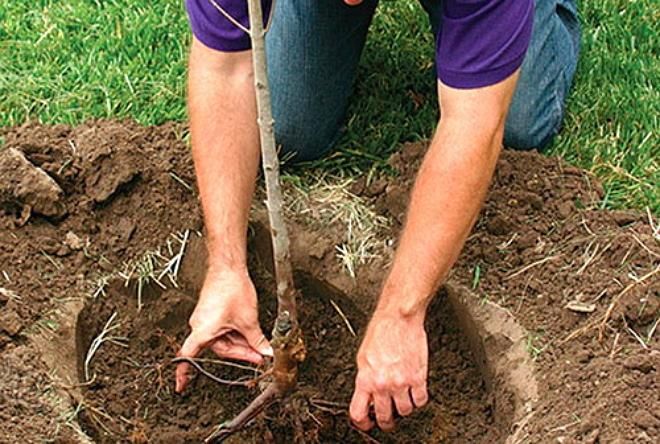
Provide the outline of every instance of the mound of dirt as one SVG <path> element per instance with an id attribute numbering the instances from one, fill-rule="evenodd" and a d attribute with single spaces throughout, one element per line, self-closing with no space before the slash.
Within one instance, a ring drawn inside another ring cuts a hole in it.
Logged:
<path id="1" fill-rule="evenodd" d="M 657 442 L 660 437 L 658 402 L 660 387 L 660 354 L 657 331 L 660 314 L 660 232 L 651 225 L 648 215 L 632 211 L 603 211 L 597 208 L 604 193 L 596 180 L 583 171 L 567 165 L 558 159 L 543 157 L 537 154 L 505 151 L 498 164 L 495 178 L 480 218 L 450 278 L 471 288 L 480 296 L 509 309 L 529 333 L 529 350 L 537 362 L 543 394 L 523 432 L 531 441 L 564 442 Z M 370 187 L 383 190 L 372 198 L 375 205 L 398 222 L 394 230 L 399 229 L 415 174 L 425 151 L 425 145 L 408 145 L 390 159 L 390 165 L 399 173 L 395 180 L 387 181 L 384 189 L 376 180 Z"/>
<path id="2" fill-rule="evenodd" d="M 9 402 L 0 402 L 0 441 L 14 442 L 19 435 L 24 442 L 42 442 L 51 438 L 73 443 L 79 439 L 72 422 L 72 412 L 63 411 L 55 393 L 50 370 L 29 356 L 39 356 L 29 338 L 37 333 L 56 338 L 66 334 L 59 318 L 62 305 L 73 299 L 84 299 L 98 290 L 109 272 L 124 269 L 124 263 L 164 244 L 172 232 L 185 229 L 201 229 L 202 224 L 194 188 L 194 176 L 189 151 L 182 139 L 183 128 L 174 125 L 146 128 L 131 122 L 99 121 L 76 127 L 29 124 L 20 127 L 0 129 L 4 144 L 0 149 L 0 349 L 5 363 L 12 363 L 2 369 L 23 377 L 4 378 L 0 388 L 0 398 Z M 67 386 L 78 381 L 59 381 Z"/>
<path id="3" fill-rule="evenodd" d="M 13 208 L 21 214 L 24 223 L 31 212 L 52 217 L 60 217 L 66 214 L 66 207 L 62 201 L 63 191 L 53 179 L 41 169 L 30 163 L 21 152 L 12 148 L 0 151 L 0 177 L 4 178 L 0 186 L 0 207 L 4 207 L 6 211 L 11 212 Z"/>
<path id="4" fill-rule="evenodd" d="M 100 121 L 73 128 L 62 126 L 50 127 L 32 124 L 4 131 L 5 146 L 0 152 L 0 273 L 0 283 L 19 297 L 8 301 L 0 323 L 0 346 L 55 307 L 63 298 L 84 296 L 100 276 L 123 267 L 125 261 L 162 245 L 171 233 L 186 228 L 201 229 L 202 224 L 194 191 L 184 186 L 172 176 L 194 186 L 194 175 L 188 150 L 181 140 L 182 129 L 173 125 L 151 128 L 142 127 L 130 122 Z"/>
<path id="5" fill-rule="evenodd" d="M 240 388 L 223 388 L 199 375 L 185 396 L 172 396 L 170 360 L 185 333 L 185 326 L 203 271 L 200 259 L 182 266 L 180 290 L 143 289 L 144 308 L 136 310 L 137 281 L 127 288 L 108 276 L 144 272 L 126 265 L 151 252 L 146 263 L 173 254 L 172 233 L 189 232 L 192 238 L 202 229 L 190 153 L 182 139 L 184 129 L 175 125 L 145 128 L 130 122 L 96 121 L 78 127 L 27 125 L 0 131 L 6 143 L 0 153 L 0 349 L 13 374 L 30 375 L 5 379 L 0 391 L 0 440 L 38 442 L 48 439 L 69 442 L 82 439 L 75 426 L 75 411 L 63 411 L 53 387 L 69 390 L 82 405 L 78 412 L 85 429 L 100 441 L 173 442 L 205 436 L 216 423 L 242 407 L 254 393 Z M 501 442 L 657 442 L 660 436 L 658 403 L 660 355 L 657 336 L 660 300 L 658 231 L 644 213 L 596 210 L 603 191 L 586 173 L 539 154 L 504 152 L 481 217 L 451 277 L 450 284 L 471 289 L 483 303 L 504 306 L 528 331 L 527 350 L 536 363 L 539 397 L 522 418 L 510 399 L 493 387 L 464 325 L 459 326 L 443 296 L 437 298 L 429 317 L 432 407 L 403 422 L 395 438 L 401 441 Z M 314 222 L 314 212 L 292 216 L 292 254 L 298 268 L 324 282 L 321 292 L 309 278 L 306 286 L 314 288 L 301 309 L 311 349 L 301 379 L 307 396 L 288 404 L 309 414 L 300 416 L 303 425 L 289 423 L 276 406 L 246 434 L 270 442 L 288 439 L 296 428 L 318 433 L 322 443 L 370 441 L 348 427 L 344 410 L 354 378 L 353 355 L 357 342 L 328 300 L 333 299 L 360 332 L 394 251 L 412 182 L 426 147 L 422 144 L 404 146 L 389 162 L 399 175 L 354 182 L 352 192 L 392 223 L 377 234 L 381 246 L 367 264 L 357 264 L 354 278 L 345 272 L 335 254 L 347 231 L 343 220 L 328 227 Z M 34 335 L 45 335 L 55 342 L 69 334 L 61 317 L 62 306 L 72 299 L 88 301 L 96 293 L 96 302 L 87 302 L 78 337 L 82 351 L 116 311 L 120 327 L 116 343 L 104 343 L 91 360 L 92 383 L 79 388 L 76 380 L 52 381 L 54 372 L 35 361 Z M 254 270 L 263 294 L 262 320 L 266 326 L 273 309 L 266 278 Z M 254 253 L 265 258 L 264 248 L 265 230 L 254 230 Z M 223 366 L 209 368 L 228 377 L 240 377 Z M 507 341 L 482 346 L 497 349 Z M 385 442 L 392 436 L 377 434 Z M 518 423 L 508 431 L 511 419 Z"/>

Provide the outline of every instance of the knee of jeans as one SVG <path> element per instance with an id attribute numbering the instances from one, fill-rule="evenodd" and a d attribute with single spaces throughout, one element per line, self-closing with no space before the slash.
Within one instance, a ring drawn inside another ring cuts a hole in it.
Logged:
<path id="1" fill-rule="evenodd" d="M 541 149 L 547 146 L 558 132 L 561 125 L 562 116 L 560 111 L 552 114 L 540 119 L 530 115 L 510 115 L 506 123 L 504 135 L 504 146 L 510 148 L 521 150 Z"/>
<path id="2" fill-rule="evenodd" d="M 293 121 L 275 122 L 275 132 L 276 142 L 280 150 L 280 156 L 283 160 L 291 162 L 297 162 L 315 160 L 319 158 L 329 150 L 335 143 L 340 133 L 340 125 L 307 124 L 303 121 L 297 122 Z"/>

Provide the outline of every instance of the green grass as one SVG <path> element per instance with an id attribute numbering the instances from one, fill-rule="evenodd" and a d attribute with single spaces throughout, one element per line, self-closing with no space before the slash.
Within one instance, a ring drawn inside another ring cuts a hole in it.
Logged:
<path id="1" fill-rule="evenodd" d="M 83 0 L 61 1 L 21 1 L 2 2 L 0 9 L 0 125 L 17 125 L 29 117 L 47 123 L 63 123 L 74 124 L 92 117 L 131 117 L 146 125 L 185 119 L 185 61 L 188 43 L 187 26 L 180 1 Z"/>
<path id="2" fill-rule="evenodd" d="M 171 120 L 185 121 L 185 63 L 189 34 L 181 0 L 84 0 L 56 1 L 14 0 L 0 3 L 0 125 L 17 125 L 29 118 L 48 123 L 77 123 L 89 118 L 133 118 L 143 124 L 156 124 Z M 565 157 L 570 162 L 595 172 L 603 180 L 607 193 L 605 207 L 650 207 L 654 213 L 660 213 L 659 187 L 660 129 L 658 118 L 660 111 L 660 71 L 658 33 L 660 10 L 654 0 L 582 0 L 583 51 L 563 130 L 548 152 Z M 431 68 L 433 45 L 425 14 L 415 2 L 391 1 L 381 3 L 364 55 L 346 133 L 334 154 L 316 166 L 330 170 L 354 173 L 381 167 L 389 154 L 402 142 L 428 138 L 432 133 L 436 117 L 435 85 Z"/>

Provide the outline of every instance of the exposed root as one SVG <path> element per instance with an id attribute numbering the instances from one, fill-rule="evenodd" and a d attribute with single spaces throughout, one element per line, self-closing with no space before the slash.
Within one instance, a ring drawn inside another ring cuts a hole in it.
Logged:
<path id="1" fill-rule="evenodd" d="M 659 316 L 654 323 L 650 329 L 649 329 L 646 340 L 647 343 L 650 343 L 660 322 L 660 316 Z"/>
<path id="2" fill-rule="evenodd" d="M 197 360 L 185 357 L 176 357 L 171 362 L 175 364 L 182 362 L 186 362 L 194 367 L 202 374 L 212 380 L 220 384 L 232 386 L 254 387 L 255 383 L 251 380 L 228 380 L 220 378 L 205 370 L 197 361 Z"/>
<path id="3" fill-rule="evenodd" d="M 348 413 L 348 405 L 331 401 L 315 398 L 309 400 L 310 405 L 321 411 L 328 413 L 334 416 Z"/>
<path id="4" fill-rule="evenodd" d="M 221 442 L 234 433 L 241 430 L 252 420 L 257 416 L 275 400 L 281 397 L 282 393 L 275 383 L 270 383 L 263 392 L 259 395 L 242 411 L 230 421 L 224 423 L 217 427 L 215 431 L 205 439 L 205 442 Z"/>
<path id="5" fill-rule="evenodd" d="M 218 359 L 208 358 L 194 358 L 195 361 L 199 363 L 208 363 L 225 366 L 247 371 L 253 372 L 259 375 L 269 372 L 258 369 L 259 368 L 248 365 L 246 365 L 235 362 Z"/>
<path id="6" fill-rule="evenodd" d="M 380 444 L 382 443 L 378 440 L 374 438 L 367 433 L 359 429 L 351 424 L 351 428 L 357 432 L 362 438 L 366 443 L 375 444 Z"/>
<path id="7" fill-rule="evenodd" d="M 11 290 L 1 287 L 0 288 L 0 295 L 9 300 L 16 301 L 18 302 L 21 301 L 21 297 L 18 294 Z"/>
<path id="8" fill-rule="evenodd" d="M 219 383 L 229 385 L 241 385 L 251 387 L 267 376 L 272 376 L 272 381 L 267 385 L 265 390 L 252 401 L 247 407 L 231 420 L 222 424 L 207 438 L 205 442 L 215 441 L 219 442 L 243 428 L 275 400 L 290 392 L 296 385 L 298 364 L 304 360 L 306 351 L 299 327 L 292 325 L 290 315 L 286 312 L 282 312 L 276 320 L 271 343 L 274 350 L 274 362 L 271 368 L 250 381 L 228 381 L 217 377 L 205 371 L 196 360 L 182 357 L 176 358 L 172 362 L 186 362 L 192 365 L 206 376 Z"/>
<path id="9" fill-rule="evenodd" d="M 111 333 L 120 327 L 120 323 L 113 324 L 118 312 L 114 312 L 107 321 L 102 331 L 91 343 L 85 358 L 84 365 L 85 382 L 89 382 L 91 378 L 89 368 L 92 360 L 95 354 L 102 344 L 106 342 L 112 343 L 123 347 L 127 347 L 126 342 L 128 338 L 117 336 L 112 336 Z"/>
<path id="10" fill-rule="evenodd" d="M 357 336 L 355 331 L 350 322 L 346 316 L 335 301 L 331 299 L 329 301 L 332 306 L 344 322 L 348 330 L 354 338 Z"/>
<path id="11" fill-rule="evenodd" d="M 606 328 L 615 308 L 623 296 L 636 286 L 644 282 L 659 272 L 660 272 L 660 267 L 657 267 L 645 275 L 629 284 L 619 293 L 614 297 L 600 321 L 596 319 L 584 326 L 575 330 L 560 342 L 559 345 L 563 345 L 589 331 L 597 326 L 599 330 L 598 339 L 601 343 L 604 338 L 605 328 Z M 628 330 L 628 332 L 645 348 L 647 347 L 641 337 L 636 332 Z"/>
<path id="12" fill-rule="evenodd" d="M 117 420 L 112 417 L 101 409 L 102 408 L 97 408 L 88 403 L 83 400 L 81 400 L 76 408 L 76 413 L 84 409 L 87 413 L 89 418 L 93 421 L 110 436 L 118 436 L 117 432 L 113 430 L 100 419 L 103 418 L 109 422 L 109 423 L 116 424 Z"/>
<path id="13" fill-rule="evenodd" d="M 505 281 L 509 280 L 535 267 L 543 264 L 549 261 L 556 259 L 560 257 L 560 255 L 552 255 L 554 256 L 549 256 L 542 259 L 529 264 L 516 271 L 509 275 L 504 278 Z"/>

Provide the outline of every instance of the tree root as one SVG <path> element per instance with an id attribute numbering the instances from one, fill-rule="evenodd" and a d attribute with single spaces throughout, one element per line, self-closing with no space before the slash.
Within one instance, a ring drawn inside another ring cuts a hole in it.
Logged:
<path id="1" fill-rule="evenodd" d="M 206 438 L 205 442 L 221 442 L 234 433 L 241 430 L 253 419 L 257 416 L 274 401 L 282 396 L 282 392 L 273 381 L 271 382 L 262 393 L 255 398 L 247 407 L 231 420 L 220 425 L 210 436 Z"/>
<path id="2" fill-rule="evenodd" d="M 197 360 L 185 357 L 179 357 L 172 359 L 171 363 L 176 364 L 182 362 L 186 362 L 193 366 L 199 372 L 210 379 L 218 383 L 231 386 L 235 386 L 252 387 L 255 383 L 249 380 L 228 380 L 220 378 L 205 370 L 197 361 Z"/>
<path id="3" fill-rule="evenodd" d="M 274 350 L 274 363 L 270 370 L 265 373 L 271 373 L 272 379 L 263 392 L 256 397 L 247 407 L 231 420 L 220 425 L 204 442 L 220 442 L 232 434 L 242 429 L 274 401 L 280 398 L 295 388 L 297 376 L 297 365 L 305 359 L 305 347 L 299 327 L 294 328 L 288 312 L 283 312 L 276 319 L 271 343 Z M 228 383 L 215 377 L 213 379 L 217 382 Z M 236 381 L 229 385 L 239 385 Z"/>

